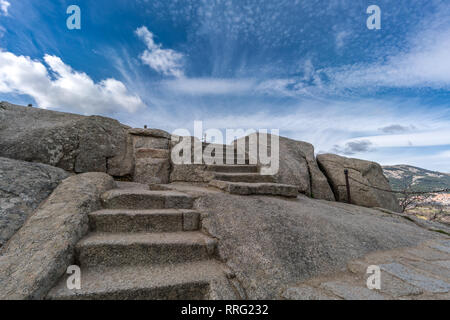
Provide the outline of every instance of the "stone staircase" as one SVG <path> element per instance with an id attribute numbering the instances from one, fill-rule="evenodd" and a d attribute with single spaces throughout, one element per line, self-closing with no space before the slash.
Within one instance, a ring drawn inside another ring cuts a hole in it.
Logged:
<path id="1" fill-rule="evenodd" d="M 231 194 L 244 195 L 265 195 L 280 196 L 294 198 L 298 196 L 299 192 L 297 186 L 276 183 L 276 178 L 273 176 L 260 174 L 258 165 L 249 165 L 248 155 L 240 156 L 235 150 L 234 158 L 224 155 L 224 164 L 217 164 L 211 159 L 207 158 L 203 160 L 208 165 L 207 170 L 213 172 L 212 179 L 208 184 L 212 187 L 220 189 Z"/>
<path id="2" fill-rule="evenodd" d="M 297 186 L 287 185 L 276 183 L 276 176 L 261 175 L 259 165 L 250 164 L 249 155 L 245 152 L 238 152 L 236 147 L 228 145 L 219 145 L 203 143 L 202 148 L 202 159 L 195 159 L 195 148 L 191 149 L 191 163 L 187 164 L 172 164 L 171 179 L 172 182 L 197 183 L 208 183 L 210 187 L 217 188 L 228 193 L 240 195 L 267 195 L 289 197 L 298 197 L 299 191 Z"/>
<path id="3" fill-rule="evenodd" d="M 233 275 L 223 264 L 216 260 L 216 240 L 200 232 L 200 214 L 192 209 L 194 198 L 184 193 L 165 190 L 151 190 L 133 183 L 121 183 L 119 188 L 108 191 L 102 197 L 104 210 L 93 212 L 89 215 L 90 233 L 76 245 L 75 251 L 76 259 L 75 263 L 81 268 L 81 290 L 69 290 L 66 284 L 67 276 L 63 277 L 60 282 L 48 295 L 48 299 L 233 299 L 240 298 L 232 281 Z"/>

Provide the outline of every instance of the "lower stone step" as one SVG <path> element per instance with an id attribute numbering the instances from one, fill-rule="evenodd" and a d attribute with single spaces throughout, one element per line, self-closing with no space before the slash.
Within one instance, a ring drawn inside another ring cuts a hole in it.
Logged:
<path id="1" fill-rule="evenodd" d="M 57 285 L 47 294 L 47 299 L 52 300 L 181 300 L 222 299 L 238 299 L 226 278 L 227 271 L 217 262 L 213 260 L 206 260 L 197 262 L 163 266 L 130 266 L 110 268 L 81 268 L 81 290 L 68 290 L 67 285 L 67 274 L 63 277 Z"/>
<path id="2" fill-rule="evenodd" d="M 244 195 L 268 195 L 290 197 L 297 197 L 299 193 L 297 186 L 281 184 L 271 183 L 253 183 L 235 182 L 231 182 L 216 180 L 212 180 L 209 184 L 210 186 L 218 188 L 231 194 Z"/>
<path id="3" fill-rule="evenodd" d="M 80 266 L 114 266 L 133 265 L 179 263 L 203 260 L 215 256 L 216 242 L 217 241 L 199 232 L 177 232 L 175 233 L 92 233 L 80 241 L 76 246 L 76 259 Z"/>
<path id="4" fill-rule="evenodd" d="M 258 171 L 258 166 L 256 165 L 229 165 L 223 164 L 225 165 L 213 165 L 207 166 L 207 171 L 215 172 L 230 173 L 257 173 Z"/>
<path id="5" fill-rule="evenodd" d="M 237 182 L 258 183 L 275 183 L 275 178 L 274 176 L 266 175 L 262 175 L 258 173 L 215 173 L 214 175 L 214 179 L 217 180 L 232 182 Z"/>
<path id="6" fill-rule="evenodd" d="M 103 210 L 94 212 L 89 214 L 90 229 L 94 232 L 111 232 L 115 233 L 128 232 L 163 232 L 194 231 L 199 229 L 199 213 L 195 211 L 186 209 L 166 209 L 138 210 L 113 209 L 109 210 Z"/>
<path id="7" fill-rule="evenodd" d="M 102 195 L 102 201 L 105 209 L 128 209 L 135 210 L 158 209 L 191 209 L 193 205 L 194 199 L 189 195 L 173 191 L 158 191 L 142 190 L 135 188 L 131 188 L 129 189 L 114 189 L 107 192 Z"/>

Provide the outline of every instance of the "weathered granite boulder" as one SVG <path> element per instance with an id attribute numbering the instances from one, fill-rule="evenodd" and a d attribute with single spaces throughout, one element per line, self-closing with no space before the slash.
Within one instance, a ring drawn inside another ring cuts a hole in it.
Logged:
<path id="1" fill-rule="evenodd" d="M 14 159 L 47 164 L 75 173 L 92 172 L 106 172 L 113 176 L 122 176 L 133 175 L 133 156 L 129 140 L 128 128 L 115 120 L 103 117 L 95 116 L 89 117 L 73 114 L 52 111 L 36 108 L 24 107 L 1 102 L 0 107 L 0 156 Z"/>
<path id="2" fill-rule="evenodd" d="M 326 177 L 319 168 L 316 159 L 314 151 L 314 146 L 309 143 L 301 141 L 297 141 L 282 137 L 281 139 L 282 145 L 285 144 L 292 145 L 292 147 L 295 151 L 300 150 L 303 154 L 307 164 L 310 178 L 310 196 L 316 199 L 319 199 L 331 201 L 335 201 L 335 197 L 329 184 Z M 279 160 L 282 161 L 283 157 Z M 289 156 L 286 156 L 287 159 Z"/>
<path id="3" fill-rule="evenodd" d="M 431 232 L 398 215 L 384 213 L 379 210 L 355 206 L 342 203 L 312 199 L 302 195 L 294 200 L 287 200 L 279 198 L 262 196 L 253 196 L 249 197 L 210 192 L 200 196 L 196 203 L 196 208 L 202 212 L 202 226 L 205 231 L 218 240 L 218 255 L 236 273 L 236 278 L 245 291 L 248 299 L 279 299 L 286 289 L 313 278 L 338 273 L 345 269 L 349 261 L 360 258 L 371 252 L 414 246 L 426 240 L 445 237 L 437 232 Z"/>
<path id="4" fill-rule="evenodd" d="M 391 188 L 387 179 L 383 173 L 382 167 L 378 163 L 363 160 L 348 158 L 332 154 L 322 154 L 317 157 L 317 161 L 322 169 L 331 185 L 337 201 L 343 202 L 347 202 L 347 198 L 346 181 L 344 172 L 347 168 L 349 174 L 350 192 L 352 203 L 357 205 L 369 207 L 378 207 L 383 208 L 397 212 L 401 211 L 396 196 L 391 192 Z"/>
<path id="5" fill-rule="evenodd" d="M 6 243 L 16 231 L 20 229 L 27 218 L 39 205 L 42 201 L 46 199 L 62 180 L 68 177 L 69 173 L 61 169 L 47 165 L 21 161 L 0 157 L 0 248 Z"/>
<path id="6" fill-rule="evenodd" d="M 276 175 L 276 183 L 295 185 L 299 187 L 300 192 L 312 197 L 319 199 L 334 201 L 334 195 L 330 187 L 326 178 L 320 170 L 317 164 L 314 153 L 314 147 L 309 143 L 298 141 L 283 137 L 279 137 L 279 170 Z M 271 134 L 256 133 L 240 139 L 235 142 L 238 152 L 242 153 L 240 145 L 245 142 L 245 151 L 251 163 L 262 164 L 258 156 L 257 160 L 252 158 L 250 150 L 250 143 L 257 143 L 262 146 L 267 146 L 269 156 L 271 153 Z"/>
<path id="7" fill-rule="evenodd" d="M 0 251 L 0 300 L 42 299 L 66 271 L 67 267 L 74 263 L 74 246 L 88 231 L 88 213 L 101 209 L 100 195 L 116 186 L 112 177 L 103 173 L 86 173 L 68 178 L 61 183 L 50 196 L 28 219 L 23 226 Z"/>

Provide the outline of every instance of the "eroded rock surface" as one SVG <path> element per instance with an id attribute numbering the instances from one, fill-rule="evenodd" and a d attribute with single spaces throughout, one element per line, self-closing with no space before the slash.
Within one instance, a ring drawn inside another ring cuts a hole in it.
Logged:
<path id="1" fill-rule="evenodd" d="M 29 218 L 22 227 L 0 251 L 0 300 L 42 299 L 61 276 L 65 273 L 68 266 L 74 263 L 74 245 L 88 232 L 88 214 L 101 208 L 100 195 L 115 186 L 113 178 L 103 173 L 86 173 L 65 179 L 54 191 L 50 196 Z"/>
<path id="2" fill-rule="evenodd" d="M 349 173 L 349 178 L 351 201 L 354 204 L 367 207 L 379 207 L 398 212 L 400 212 L 398 201 L 394 193 L 390 192 L 391 188 L 387 179 L 383 173 L 382 167 L 378 163 L 363 160 L 348 158 L 332 154 L 322 154 L 317 157 L 317 161 L 330 182 L 337 200 L 341 202 L 347 202 L 347 197 L 346 180 L 344 171 L 347 169 Z"/>
<path id="3" fill-rule="evenodd" d="M 442 234 L 426 230 L 400 216 L 384 213 L 378 210 L 354 206 L 336 202 L 317 200 L 301 196 L 296 201 L 264 196 L 253 196 L 249 197 L 216 193 L 206 193 L 197 202 L 198 209 L 203 212 L 202 223 L 204 230 L 218 240 L 219 255 L 236 274 L 237 278 L 246 291 L 249 299 L 278 299 L 284 290 L 309 279 L 323 275 L 332 274 L 345 269 L 349 261 L 360 258 L 371 252 L 406 247 L 413 247 L 426 240 L 440 238 Z"/>
<path id="4" fill-rule="evenodd" d="M 10 238 L 23 224 L 28 216 L 37 208 L 42 201 L 46 199 L 62 180 L 68 177 L 69 173 L 61 169 L 47 165 L 21 161 L 0 157 L 0 247 L 2 247 Z"/>

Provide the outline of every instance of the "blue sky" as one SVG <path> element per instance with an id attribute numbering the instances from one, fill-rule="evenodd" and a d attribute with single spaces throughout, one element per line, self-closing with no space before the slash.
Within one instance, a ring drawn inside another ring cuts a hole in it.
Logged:
<path id="1" fill-rule="evenodd" d="M 19 104 L 31 103 L 42 108 L 86 114 L 98 114 L 113 117 L 131 126 L 140 127 L 146 125 L 171 131 L 180 128 L 192 129 L 194 120 L 203 120 L 205 128 L 280 129 L 281 135 L 313 143 L 317 152 L 330 152 L 377 161 L 383 164 L 408 164 L 450 173 L 450 2 L 442 0 L 370 0 L 331 0 L 327 1 L 301 0 L 184 0 L 96 1 L 0 0 L 0 99 Z M 368 5 L 378 5 L 382 11 L 381 30 L 369 30 L 366 25 Z M 78 5 L 81 10 L 81 30 L 69 30 L 66 25 L 68 5 Z"/>

